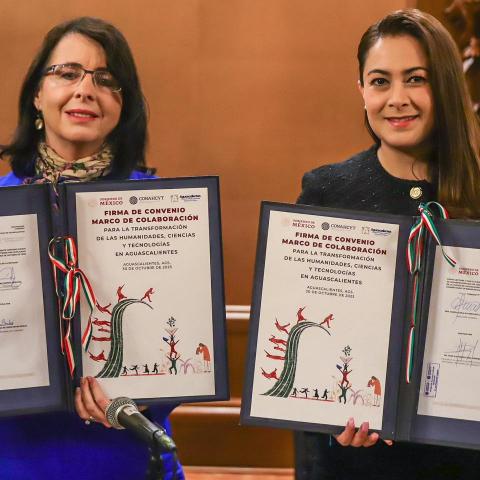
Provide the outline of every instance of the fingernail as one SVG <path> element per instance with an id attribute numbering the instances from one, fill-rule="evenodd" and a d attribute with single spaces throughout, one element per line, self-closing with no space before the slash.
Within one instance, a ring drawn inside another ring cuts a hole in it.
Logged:
<path id="1" fill-rule="evenodd" d="M 80 383 L 82 386 L 85 382 L 85 379 L 86 378 L 82 377 L 80 379 Z"/>
<path id="2" fill-rule="evenodd" d="M 348 419 L 347 426 L 347 427 L 352 428 L 356 427 L 355 426 L 354 419 L 355 418 L 351 417 Z"/>
<path id="3" fill-rule="evenodd" d="M 90 384 L 93 382 L 93 377 L 89 376 L 88 375 L 87 379 Z"/>
<path id="4" fill-rule="evenodd" d="M 363 422 L 361 425 L 361 431 L 365 433 L 368 432 L 369 428 L 369 423 L 367 422 Z"/>

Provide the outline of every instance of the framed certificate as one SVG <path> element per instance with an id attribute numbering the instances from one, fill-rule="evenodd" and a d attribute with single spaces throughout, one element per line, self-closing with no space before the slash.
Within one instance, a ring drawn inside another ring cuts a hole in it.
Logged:
<path id="1" fill-rule="evenodd" d="M 451 267 L 444 260 L 438 246 L 428 242 L 417 295 L 420 299 L 417 324 L 414 331 L 415 343 L 411 341 L 412 282 L 407 271 L 406 255 L 408 236 L 415 219 L 408 217 L 264 202 L 261 209 L 246 379 L 242 407 L 242 423 L 333 433 L 340 433 L 351 416 L 358 426 L 365 421 L 384 438 L 476 448 L 480 442 L 478 396 L 475 392 L 480 375 L 477 346 L 480 330 L 477 324 L 480 317 L 480 283 L 476 277 L 480 271 L 478 222 L 438 221 L 440 235 L 450 255 L 457 257 L 457 267 Z M 413 371 L 406 382 L 406 364 L 409 357 L 413 358 Z"/>
<path id="2" fill-rule="evenodd" d="M 457 262 L 454 268 L 443 261 L 440 247 L 430 244 L 426 268 L 426 283 L 431 287 L 426 290 L 422 317 L 421 344 L 416 365 L 415 385 L 417 394 L 409 435 L 415 441 L 479 449 L 480 439 L 480 293 L 480 222 L 451 220 L 438 223 L 437 227 L 443 243 Z"/>
<path id="3" fill-rule="evenodd" d="M 407 286 L 407 273 L 404 267 L 405 237 L 412 219 L 344 211 L 341 215 L 333 210 L 264 202 L 262 206 L 260 221 L 247 373 L 242 413 L 242 422 L 309 430 L 319 430 L 333 433 L 341 431 L 351 415 L 359 421 L 369 421 L 371 428 L 379 431 L 390 438 L 395 429 L 403 327 Z"/>
<path id="4" fill-rule="evenodd" d="M 71 392 L 66 387 L 65 367 L 60 349 L 59 321 L 57 315 L 57 304 L 51 277 L 51 270 L 48 258 L 48 242 L 52 235 L 49 192 L 45 185 L 33 185 L 28 187 L 10 187 L 0 189 L 1 198 L 0 207 L 0 415 L 10 415 L 62 409 L 66 406 Z"/>
<path id="5" fill-rule="evenodd" d="M 201 177 L 137 181 L 66 184 L 65 194 L 68 216 L 68 230 L 77 239 L 79 267 L 87 273 L 98 301 L 92 312 L 84 297 L 82 301 L 80 320 L 76 323 L 77 375 L 96 377 L 110 397 L 129 396 L 144 403 L 155 402 L 218 400 L 228 398 L 225 329 L 225 316 L 218 177 Z M 88 347 L 81 352 L 79 340 L 89 321 L 93 330 Z"/>
<path id="6" fill-rule="evenodd" d="M 73 407 L 73 389 L 79 376 L 95 376 L 109 397 L 128 396 L 145 404 L 216 400 L 228 398 L 224 289 L 218 177 L 60 184 L 55 191 L 50 184 L 0 188 L 0 416 L 68 408 Z M 80 304 L 70 321 L 70 308 L 79 297 Z M 80 276 L 90 286 L 81 292 Z"/>

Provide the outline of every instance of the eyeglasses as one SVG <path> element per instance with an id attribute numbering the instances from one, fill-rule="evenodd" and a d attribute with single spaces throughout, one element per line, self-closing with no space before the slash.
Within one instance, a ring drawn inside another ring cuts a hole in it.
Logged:
<path id="1" fill-rule="evenodd" d="M 107 89 L 112 92 L 120 92 L 121 88 L 118 82 L 111 72 L 105 69 L 89 70 L 85 69 L 81 65 L 73 63 L 61 64 L 52 65 L 45 69 L 43 76 L 52 75 L 57 83 L 60 85 L 71 86 L 80 84 L 87 74 L 91 74 L 95 86 L 100 89 Z"/>

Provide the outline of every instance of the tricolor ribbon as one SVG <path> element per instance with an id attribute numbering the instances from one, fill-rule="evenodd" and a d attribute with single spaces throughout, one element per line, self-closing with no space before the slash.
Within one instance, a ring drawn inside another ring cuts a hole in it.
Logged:
<path id="1" fill-rule="evenodd" d="M 412 302 L 411 306 L 409 334 L 407 347 L 406 368 L 406 382 L 410 384 L 413 367 L 413 362 L 415 339 L 415 331 L 419 309 L 420 298 L 419 294 L 420 288 L 420 276 L 426 236 L 428 232 L 440 247 L 443 256 L 450 266 L 455 267 L 456 261 L 450 256 L 446 252 L 442 244 L 436 227 L 434 223 L 434 216 L 431 207 L 436 207 L 442 220 L 450 218 L 447 211 L 440 203 L 431 201 L 433 202 L 421 203 L 418 208 L 420 215 L 417 221 L 411 229 L 408 240 L 407 253 L 407 264 L 410 275 L 413 277 L 412 288 Z"/>
<path id="2" fill-rule="evenodd" d="M 91 317 L 96 304 L 96 299 L 91 285 L 85 274 L 77 265 L 78 258 L 76 246 L 73 238 L 69 236 L 63 237 L 56 237 L 51 240 L 49 244 L 49 257 L 52 264 L 55 288 L 58 302 L 59 312 L 62 324 L 66 325 L 66 329 L 61 328 L 61 334 L 62 338 L 61 343 L 62 351 L 66 356 L 70 373 L 72 376 L 75 368 L 75 363 L 71 341 L 71 321 L 75 314 L 80 297 L 80 287 L 81 285 L 90 308 L 90 313 L 87 325 L 82 336 L 82 347 L 87 351 L 92 335 L 92 326 Z M 63 288 L 59 288 L 58 273 L 59 271 L 63 273 Z"/>

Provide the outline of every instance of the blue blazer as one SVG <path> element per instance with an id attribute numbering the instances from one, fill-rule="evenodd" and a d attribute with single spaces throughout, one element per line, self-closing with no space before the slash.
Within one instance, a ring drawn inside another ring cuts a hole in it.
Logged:
<path id="1" fill-rule="evenodd" d="M 144 478 L 149 458 L 147 446 L 135 438 L 125 430 L 120 431 L 106 428 L 97 424 L 86 425 L 75 413 L 63 412 L 30 415 L 0 419 L 0 479 L 11 480 L 58 480 L 62 479 L 75 480 L 135 480 Z M 167 433 L 171 435 L 171 429 L 167 417 L 176 405 L 165 405 L 150 408 L 152 419 L 166 428 Z M 183 480 L 184 476 L 180 464 L 176 465 L 171 455 L 163 455 L 166 473 L 165 480 L 172 480 L 176 469 L 176 479 Z M 23 180 L 11 173 L 0 178 L 0 187 L 21 185 Z M 129 179 L 147 179 L 156 177 L 134 170 Z"/>

